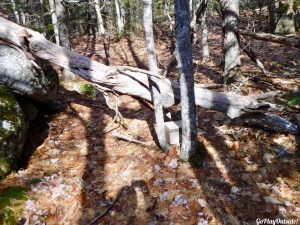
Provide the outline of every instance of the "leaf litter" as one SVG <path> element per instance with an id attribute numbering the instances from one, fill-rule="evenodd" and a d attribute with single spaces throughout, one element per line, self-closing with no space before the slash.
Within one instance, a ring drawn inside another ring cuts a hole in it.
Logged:
<path id="1" fill-rule="evenodd" d="M 300 218 L 300 189 L 299 162 L 297 140 L 293 135 L 274 133 L 244 126 L 239 123 L 233 123 L 220 112 L 198 108 L 196 113 L 200 119 L 198 139 L 203 142 L 207 150 L 207 155 L 201 168 L 194 168 L 178 159 L 178 147 L 173 147 L 166 155 L 157 147 L 154 137 L 154 114 L 148 106 L 129 96 L 119 96 L 119 109 L 129 129 L 119 126 L 116 131 L 150 144 L 143 146 L 114 138 L 110 133 L 103 133 L 104 128 L 114 119 L 114 112 L 105 106 L 105 101 L 101 96 L 91 98 L 77 93 L 83 81 L 79 79 L 75 81 L 63 82 L 59 99 L 65 107 L 61 112 L 48 116 L 49 126 L 47 136 L 35 150 L 30 158 L 26 167 L 10 175 L 0 182 L 0 190 L 17 185 L 28 187 L 28 197 L 23 206 L 23 214 L 20 220 L 25 224 L 89 224 L 93 219 L 114 205 L 110 211 L 94 224 L 194 224 L 201 225 L 254 223 L 257 218 Z M 265 63 L 267 69 L 272 71 L 272 77 L 266 79 L 280 90 L 295 89 L 295 83 L 283 81 L 296 78 L 300 72 L 298 65 L 299 57 L 293 49 L 277 47 L 275 52 L 270 44 L 266 44 L 256 53 Z M 195 80 L 200 83 L 214 83 L 220 81 L 220 68 L 217 60 L 211 61 L 208 67 L 199 63 L 199 49 L 195 49 Z M 126 39 L 112 45 L 112 62 L 117 65 L 126 64 L 133 66 L 140 66 L 132 56 Z M 142 62 L 146 62 L 144 40 L 137 38 L 132 44 Z M 220 54 L 220 36 L 214 33 L 210 38 L 211 50 L 214 58 Z M 261 77 L 259 70 L 246 59 L 241 69 L 246 73 Z M 257 88 L 250 81 L 248 87 L 242 90 L 243 94 L 260 93 L 269 89 L 261 84 Z M 166 49 L 169 43 L 160 42 L 158 49 L 162 63 L 166 64 L 170 55 Z M 272 62 L 281 61 L 284 55 L 286 62 L 294 61 L 296 65 L 291 63 L 284 67 Z M 79 52 L 84 48 L 85 41 L 79 39 L 75 48 Z M 122 56 L 129 60 L 124 63 L 118 53 L 119 48 L 123 48 Z M 289 72 L 289 79 L 275 75 Z M 178 79 L 174 71 L 169 77 Z M 288 49 L 292 54 L 282 54 Z M 260 46 L 256 40 L 252 46 Z M 101 45 L 96 45 L 97 51 L 101 49 Z M 221 87 L 218 91 L 227 91 Z M 121 196 L 115 201 L 121 190 Z M 39 132 L 30 135 L 38 136 Z M 37 182 L 29 182 L 35 178 Z M 266 58 L 265 51 L 270 58 Z M 91 56 L 96 59 L 96 55 Z"/>

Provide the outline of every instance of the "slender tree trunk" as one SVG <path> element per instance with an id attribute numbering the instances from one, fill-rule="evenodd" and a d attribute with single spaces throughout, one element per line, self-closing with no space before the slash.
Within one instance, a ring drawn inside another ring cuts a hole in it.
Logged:
<path id="1" fill-rule="evenodd" d="M 94 0 L 95 8 L 97 19 L 97 23 L 98 31 L 101 36 L 105 35 L 105 31 L 104 24 L 101 12 L 99 0 Z"/>
<path id="2" fill-rule="evenodd" d="M 59 36 L 59 32 L 57 18 L 55 7 L 55 0 L 49 0 L 49 3 L 51 16 L 54 32 L 55 39 L 55 43 L 58 45 L 60 45 Z"/>
<path id="3" fill-rule="evenodd" d="M 164 3 L 164 11 L 165 17 L 166 15 L 169 21 L 169 23 L 170 31 L 173 32 L 173 27 L 174 23 L 172 18 L 170 14 L 170 6 L 168 2 L 168 0 L 165 0 Z"/>
<path id="4" fill-rule="evenodd" d="M 208 27 L 207 20 L 208 12 L 207 7 L 206 7 L 202 17 L 201 20 L 201 34 L 202 34 L 201 38 L 202 52 L 202 61 L 203 63 L 208 62 L 209 58 L 209 54 L 208 37 Z"/>
<path id="5" fill-rule="evenodd" d="M 276 7 L 275 0 L 268 0 L 268 4 L 269 18 L 269 29 L 270 33 L 274 33 L 276 28 Z"/>
<path id="6" fill-rule="evenodd" d="M 25 8 L 26 2 L 27 1 L 21 0 L 20 14 L 21 16 L 21 24 L 22 26 L 26 26 L 26 15 L 23 10 Z"/>
<path id="7" fill-rule="evenodd" d="M 176 57 L 178 62 L 178 66 L 180 77 L 180 85 L 181 107 L 182 129 L 182 139 L 180 155 L 180 159 L 187 161 L 191 159 L 195 155 L 196 151 L 197 135 L 197 126 L 196 111 L 195 102 L 194 83 L 193 68 L 192 55 L 192 51 L 190 31 L 190 19 L 189 6 L 188 1 L 184 0 L 175 0 L 175 23 L 176 45 Z"/>
<path id="8" fill-rule="evenodd" d="M 124 32 L 125 20 L 124 10 L 122 6 L 122 2 L 121 4 L 120 0 L 115 0 L 115 5 L 117 17 L 117 21 L 118 31 L 120 33 Z"/>
<path id="9" fill-rule="evenodd" d="M 147 48 L 148 57 L 148 61 L 150 72 L 155 74 L 159 74 L 158 69 L 155 51 L 155 47 L 153 31 L 152 10 L 152 0 L 144 0 L 144 14 L 143 18 L 144 22 L 145 36 Z M 164 126 L 164 116 L 162 104 L 160 91 L 158 86 L 154 85 L 155 83 L 159 82 L 159 78 L 151 77 L 151 84 L 152 96 L 155 110 L 156 130 L 157 137 L 160 145 L 163 150 L 167 151 L 169 146 L 166 141 L 165 131 Z"/>
<path id="10" fill-rule="evenodd" d="M 17 10 L 15 1 L 13 0 L 11 0 L 12 5 L 14 13 L 15 19 L 17 24 L 20 24 L 20 16 Z"/>
<path id="11" fill-rule="evenodd" d="M 222 6 L 223 10 L 223 40 L 224 62 L 223 77 L 224 83 L 227 83 L 234 79 L 238 74 L 241 63 L 240 57 L 239 38 L 238 31 L 239 23 L 238 25 L 239 17 L 239 0 L 227 0 L 225 1 L 221 1 Z"/>
<path id="12" fill-rule="evenodd" d="M 59 38 L 61 46 L 71 49 L 70 36 L 68 25 L 68 22 L 67 13 L 64 7 L 63 2 L 62 0 L 55 0 L 55 8 L 58 21 Z"/>

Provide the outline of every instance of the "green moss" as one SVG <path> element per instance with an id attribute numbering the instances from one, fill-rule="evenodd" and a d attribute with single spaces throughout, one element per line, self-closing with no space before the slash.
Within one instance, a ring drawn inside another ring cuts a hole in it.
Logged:
<path id="1" fill-rule="evenodd" d="M 10 125 L 10 129 L 5 129 L 1 123 L 0 126 L 0 144 L 1 146 L 1 142 L 8 138 L 11 135 L 20 127 L 21 123 L 17 110 L 17 102 L 13 94 L 10 90 L 10 89 L 2 85 L 0 85 L 0 121 L 6 121 L 6 123 Z"/>
<path id="2" fill-rule="evenodd" d="M 0 180 L 6 175 L 10 173 L 12 169 L 11 165 L 11 161 L 8 159 L 0 159 Z"/>
<path id="3" fill-rule="evenodd" d="M 29 185 L 33 185 L 38 183 L 42 181 L 41 180 L 40 178 L 33 178 L 29 181 Z"/>
<path id="4" fill-rule="evenodd" d="M 285 95 L 285 99 L 287 100 L 287 104 L 291 107 L 299 106 L 300 104 L 300 88 L 297 89 L 299 90 L 295 92 L 291 92 Z"/>
<path id="5" fill-rule="evenodd" d="M 25 187 L 17 186 L 13 186 L 15 187 L 10 187 L 0 192 L 0 224 L 11 225 L 17 225 L 18 224 L 18 220 L 22 215 L 23 212 L 22 205 L 28 198 L 27 194 L 27 190 Z"/>
<path id="6" fill-rule="evenodd" d="M 80 93 L 90 96 L 93 96 L 94 94 L 94 86 L 92 84 L 88 84 L 86 83 L 79 86 L 81 87 L 79 89 Z"/>

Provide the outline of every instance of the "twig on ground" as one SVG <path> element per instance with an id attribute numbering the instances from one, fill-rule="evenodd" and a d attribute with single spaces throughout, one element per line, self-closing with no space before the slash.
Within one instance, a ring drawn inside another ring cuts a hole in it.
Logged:
<path id="1" fill-rule="evenodd" d="M 148 146 L 148 144 L 144 142 L 138 140 L 128 135 L 125 135 L 118 132 L 114 130 L 112 133 L 113 137 L 124 140 L 134 143 L 146 146 Z"/>
<path id="2" fill-rule="evenodd" d="M 114 206 L 122 194 L 124 189 L 124 186 L 119 192 L 116 198 L 112 204 L 103 212 L 94 218 L 88 225 L 92 225 L 100 219 L 107 215 L 109 212 Z"/>

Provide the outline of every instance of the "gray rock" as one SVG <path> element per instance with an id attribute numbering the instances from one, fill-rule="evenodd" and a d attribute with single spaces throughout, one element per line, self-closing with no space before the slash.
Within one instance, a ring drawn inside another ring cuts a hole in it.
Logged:
<path id="1" fill-rule="evenodd" d="M 3 84 L 10 88 L 13 92 L 29 98 L 35 101 L 42 102 L 47 102 L 56 98 L 59 86 L 59 82 L 57 73 L 53 69 L 47 61 L 39 59 L 36 59 L 34 63 L 26 57 L 24 53 L 14 48 L 4 44 L 0 44 L 0 84 Z M 39 69 L 39 67 L 43 69 Z"/>
<path id="2" fill-rule="evenodd" d="M 10 89 L 0 84 L 0 179 L 7 174 L 16 167 L 17 162 L 20 158 L 22 151 L 27 135 L 28 128 L 28 124 L 24 117 L 22 110 L 17 101 L 14 95 Z"/>

